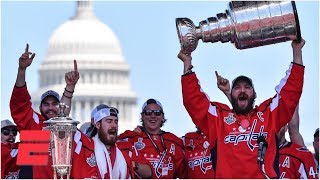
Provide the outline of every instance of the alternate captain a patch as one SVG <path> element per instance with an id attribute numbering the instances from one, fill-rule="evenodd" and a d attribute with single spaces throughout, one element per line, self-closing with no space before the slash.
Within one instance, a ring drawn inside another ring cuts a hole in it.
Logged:
<path id="1" fill-rule="evenodd" d="M 232 116 L 235 115 L 233 113 L 229 113 L 228 117 L 224 117 L 224 121 L 229 125 L 230 125 L 235 122 L 236 122 L 236 118 Z"/>

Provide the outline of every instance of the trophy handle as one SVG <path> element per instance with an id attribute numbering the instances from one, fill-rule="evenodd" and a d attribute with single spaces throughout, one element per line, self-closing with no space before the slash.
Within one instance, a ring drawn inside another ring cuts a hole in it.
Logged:
<path id="1" fill-rule="evenodd" d="M 293 9 L 294 15 L 295 20 L 296 24 L 297 37 L 296 41 L 299 43 L 300 43 L 302 38 L 301 35 L 300 23 L 299 22 L 298 14 L 295 2 L 293 1 L 291 1 Z"/>
<path id="2" fill-rule="evenodd" d="M 66 117 L 65 113 L 65 109 L 69 109 L 70 107 L 64 103 L 62 102 L 60 102 L 58 106 L 59 112 L 58 117 Z"/>

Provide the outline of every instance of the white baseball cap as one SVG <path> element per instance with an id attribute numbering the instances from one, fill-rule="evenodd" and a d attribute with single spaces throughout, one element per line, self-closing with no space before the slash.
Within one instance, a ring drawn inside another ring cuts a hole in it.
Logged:
<path id="1" fill-rule="evenodd" d="M 10 127 L 11 126 L 16 127 L 16 125 L 11 121 L 7 119 L 3 120 L 1 122 L 1 129 L 5 127 Z"/>
<path id="2" fill-rule="evenodd" d="M 157 104 L 161 109 L 163 113 L 163 109 L 162 105 L 158 100 L 154 99 L 150 98 L 152 99 L 148 99 L 143 105 L 142 108 L 142 112 L 143 112 L 145 108 L 148 104 L 153 104 L 151 103 Z"/>

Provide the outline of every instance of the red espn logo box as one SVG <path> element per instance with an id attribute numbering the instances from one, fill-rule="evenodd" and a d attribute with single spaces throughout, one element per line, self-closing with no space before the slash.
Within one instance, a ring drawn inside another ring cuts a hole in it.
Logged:
<path id="1" fill-rule="evenodd" d="M 49 151 L 50 135 L 51 131 L 33 130 L 23 130 L 21 131 L 20 132 L 20 141 L 18 149 L 17 164 L 18 165 L 47 165 L 48 163 L 49 155 Z"/>

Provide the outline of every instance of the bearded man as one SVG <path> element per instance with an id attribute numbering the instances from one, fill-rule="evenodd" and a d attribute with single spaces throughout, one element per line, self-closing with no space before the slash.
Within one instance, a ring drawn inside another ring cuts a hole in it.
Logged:
<path id="1" fill-rule="evenodd" d="M 191 70 L 193 66 L 191 62 L 192 58 L 190 54 L 186 54 L 181 50 L 177 57 L 182 60 L 184 65 L 184 73 L 181 78 L 182 85 L 183 103 L 192 120 L 209 139 L 209 144 L 211 144 L 216 148 L 214 157 L 218 158 L 212 162 L 216 162 L 215 178 L 243 178 L 247 179 L 256 178 L 279 178 L 279 172 L 278 143 L 277 134 L 283 126 L 289 122 L 292 117 L 300 98 L 302 92 L 304 73 L 304 68 L 302 60 L 302 49 L 305 42 L 302 38 L 301 42 L 293 41 L 291 45 L 293 50 L 293 63 L 291 63 L 285 77 L 280 82 L 276 89 L 276 95 L 260 104 L 259 106 L 254 107 L 254 101 L 256 97 L 256 93 L 251 79 L 245 76 L 239 76 L 232 82 L 231 97 L 232 109 L 224 104 L 210 101 L 207 95 L 203 92 L 196 74 Z"/>

